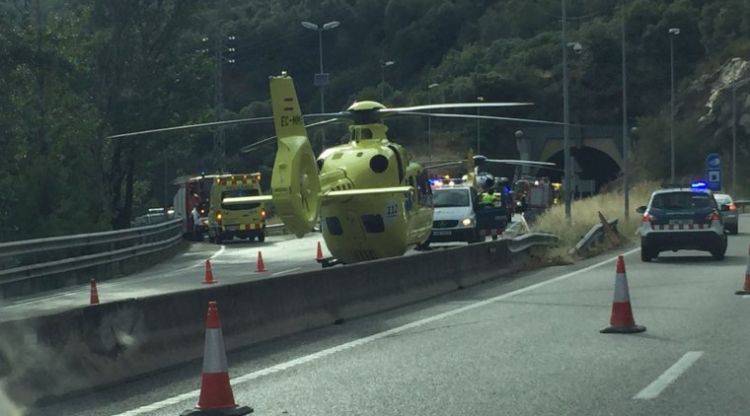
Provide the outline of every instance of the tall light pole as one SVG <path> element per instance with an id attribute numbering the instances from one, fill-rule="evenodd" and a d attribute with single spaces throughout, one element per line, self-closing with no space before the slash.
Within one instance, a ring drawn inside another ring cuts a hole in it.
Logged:
<path id="1" fill-rule="evenodd" d="M 480 120 L 481 119 L 477 118 L 476 123 L 477 135 L 476 142 L 476 154 L 481 154 L 480 141 Z M 483 96 L 478 96 L 477 101 L 481 102 L 485 101 Z M 481 115 L 480 114 L 480 107 L 477 107 L 477 116 Z"/>
<path id="2" fill-rule="evenodd" d="M 732 185 L 731 189 L 734 194 L 737 190 L 736 185 L 736 89 L 750 82 L 750 78 L 738 81 L 734 81 L 732 84 Z"/>
<path id="3" fill-rule="evenodd" d="M 319 64 L 320 72 L 314 76 L 314 85 L 319 86 L 320 87 L 321 109 L 321 113 L 325 113 L 324 88 L 329 80 L 329 74 L 323 72 L 323 56 L 322 37 L 322 33 L 327 30 L 332 30 L 340 25 L 340 21 L 331 21 L 319 26 L 311 22 L 303 21 L 301 23 L 304 28 L 318 32 L 319 44 Z M 322 138 L 321 143 L 322 149 L 325 149 L 325 130 L 321 129 Z"/>
<path id="4" fill-rule="evenodd" d="M 563 134 L 564 164 L 563 189 L 565 209 L 565 216 L 567 224 L 571 224 L 572 220 L 571 215 L 571 187 L 570 172 L 571 168 L 570 163 L 569 122 L 569 103 L 568 80 L 567 53 L 568 46 L 566 38 L 566 23 L 567 17 L 566 0 L 561 0 L 562 22 L 563 81 Z"/>
<path id="5" fill-rule="evenodd" d="M 384 100 L 385 76 L 385 70 L 386 68 L 395 64 L 395 61 L 391 60 L 390 60 L 388 61 L 381 62 L 381 104 Z"/>
<path id="6" fill-rule="evenodd" d="M 680 28 L 670 28 L 668 32 L 670 40 L 670 68 L 671 90 L 670 115 L 670 164 L 671 168 L 670 179 L 670 183 L 675 183 L 675 156 L 674 133 L 675 102 L 674 81 L 674 39 L 680 32 Z"/>
<path id="7" fill-rule="evenodd" d="M 429 161 L 432 162 L 432 152 L 431 129 L 431 116 L 428 116 L 428 147 Z M 432 89 L 439 86 L 439 83 L 432 83 L 428 85 L 428 104 L 432 105 L 431 92 Z"/>
<path id="8" fill-rule="evenodd" d="M 626 49 L 626 27 L 625 0 L 621 0 L 621 5 L 621 58 L 622 66 L 621 70 L 622 74 L 622 161 L 623 183 L 624 207 L 624 218 L 626 222 L 629 218 L 629 187 L 628 168 L 629 146 L 628 126 L 627 117 L 627 82 Z"/>

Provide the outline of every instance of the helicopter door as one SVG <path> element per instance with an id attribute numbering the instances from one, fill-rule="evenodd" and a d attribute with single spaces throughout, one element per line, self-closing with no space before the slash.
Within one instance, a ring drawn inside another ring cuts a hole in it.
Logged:
<path id="1" fill-rule="evenodd" d="M 400 185 L 403 182 L 404 176 L 403 162 L 402 161 L 401 156 L 396 147 L 392 145 L 388 145 L 389 148 L 393 151 L 397 161 L 398 175 L 398 180 Z"/>

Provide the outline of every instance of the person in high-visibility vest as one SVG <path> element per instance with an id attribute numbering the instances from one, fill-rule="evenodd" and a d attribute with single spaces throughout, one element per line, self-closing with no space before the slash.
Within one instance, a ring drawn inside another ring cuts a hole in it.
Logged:
<path id="1" fill-rule="evenodd" d="M 492 205 L 495 201 L 495 197 L 491 191 L 486 191 L 481 194 L 480 202 L 481 204 Z"/>

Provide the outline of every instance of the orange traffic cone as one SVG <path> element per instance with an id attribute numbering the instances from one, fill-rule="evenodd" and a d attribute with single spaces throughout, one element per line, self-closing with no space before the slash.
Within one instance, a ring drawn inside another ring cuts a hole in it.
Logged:
<path id="1" fill-rule="evenodd" d="M 95 279 L 91 279 L 90 282 L 90 305 L 100 304 L 99 303 L 99 299 L 98 292 Z"/>
<path id="2" fill-rule="evenodd" d="M 258 251 L 257 262 L 256 268 L 256 272 L 264 272 L 266 271 L 263 260 L 261 251 Z"/>
<path id="3" fill-rule="evenodd" d="M 635 324 L 630 303 L 629 291 L 623 256 L 618 256 L 616 269 L 615 288 L 610 322 L 611 326 L 600 331 L 602 333 L 636 333 L 645 331 L 646 327 Z"/>
<path id="4" fill-rule="evenodd" d="M 323 260 L 324 256 L 323 255 L 322 249 L 320 241 L 317 242 L 316 260 Z"/>
<path id="5" fill-rule="evenodd" d="M 206 331 L 200 395 L 199 400 L 195 408 L 181 413 L 181 416 L 211 416 L 215 415 L 228 416 L 242 416 L 253 412 L 252 408 L 245 406 L 240 407 L 235 402 L 229 378 L 227 360 L 217 305 L 214 300 L 208 303 L 208 310 L 206 322 Z"/>
<path id="6" fill-rule="evenodd" d="M 748 253 L 749 255 L 746 270 L 743 290 L 742 290 L 735 292 L 735 294 L 740 295 L 746 295 L 750 294 L 750 249 L 749 247 Z"/>
<path id="7" fill-rule="evenodd" d="M 205 271 L 203 284 L 212 284 L 217 282 L 218 281 L 214 279 L 210 262 L 210 258 L 205 261 Z"/>

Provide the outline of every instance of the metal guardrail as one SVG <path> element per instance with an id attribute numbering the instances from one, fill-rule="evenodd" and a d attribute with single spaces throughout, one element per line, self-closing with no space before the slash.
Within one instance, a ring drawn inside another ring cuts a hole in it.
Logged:
<path id="1" fill-rule="evenodd" d="M 750 200 L 746 199 L 742 199 L 744 200 L 735 200 L 734 203 L 738 208 L 741 208 L 743 214 L 744 212 L 745 214 L 747 206 L 750 206 Z"/>
<path id="2" fill-rule="evenodd" d="M 167 249 L 179 243 L 182 236 L 182 219 L 177 219 L 158 224 L 116 231 L 26 240 L 14 242 L 0 243 L 0 289 L 3 285 L 25 280 L 41 278 L 45 276 L 75 272 L 117 262 Z"/>
<path id="3" fill-rule="evenodd" d="M 575 252 L 580 252 L 584 250 L 588 250 L 594 243 L 603 241 L 604 237 L 603 227 L 602 223 L 597 223 L 580 239 L 574 248 Z M 619 220 L 615 218 L 607 222 L 615 229 Z"/>

